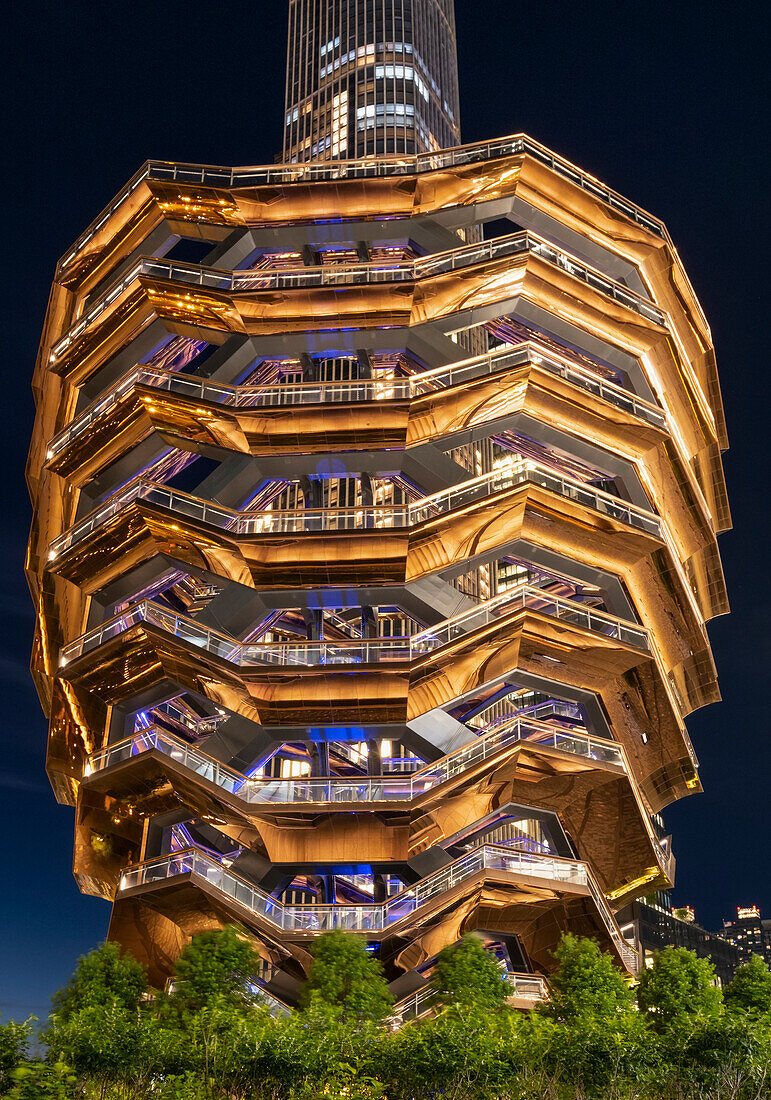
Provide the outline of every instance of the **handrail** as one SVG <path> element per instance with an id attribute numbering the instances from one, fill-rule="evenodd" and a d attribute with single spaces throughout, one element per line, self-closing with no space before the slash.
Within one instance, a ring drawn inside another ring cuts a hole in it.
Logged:
<path id="1" fill-rule="evenodd" d="M 501 977 L 506 984 L 509 998 L 514 997 L 535 1003 L 548 1000 L 548 987 L 545 979 L 539 975 L 503 971 Z M 435 1007 L 435 994 L 431 986 L 427 985 L 395 1004 L 393 1013 L 404 1021 L 415 1018 Z"/>
<path id="2" fill-rule="evenodd" d="M 143 257 L 99 298 L 88 310 L 52 347 L 48 361 L 55 364 L 73 343 L 133 283 L 142 275 L 230 293 L 248 292 L 264 288 L 285 289 L 333 286 L 364 285 L 411 281 L 443 274 L 478 263 L 524 253 L 533 253 L 656 324 L 667 328 L 667 316 L 648 299 L 530 231 L 519 231 L 509 235 L 398 263 L 362 263 L 347 265 L 324 265 L 292 269 L 248 271 L 229 271 L 171 260 Z"/>
<path id="3" fill-rule="evenodd" d="M 518 456 L 512 463 L 405 505 L 365 506 L 282 510 L 240 511 L 213 504 L 192 495 L 140 477 L 134 478 L 98 507 L 51 542 L 48 549 L 48 562 L 54 561 L 134 502 L 143 500 L 238 536 L 247 537 L 278 534 L 298 534 L 325 531 L 406 528 L 432 520 L 524 483 L 532 483 L 660 539 L 665 540 L 661 520 L 655 514 L 590 485 Z"/>
<path id="4" fill-rule="evenodd" d="M 521 713 L 482 728 L 475 739 L 441 758 L 414 771 L 393 775 L 341 777 L 291 777 L 280 779 L 244 775 L 162 729 L 151 726 L 90 756 L 84 767 L 84 779 L 154 750 L 167 756 L 179 765 L 249 805 L 261 804 L 308 805 L 343 805 L 348 809 L 352 803 L 373 803 L 395 801 L 412 801 L 514 745 L 523 742 L 551 748 L 622 768 L 631 780 L 631 772 L 622 746 L 615 742 L 579 731 L 562 729 Z M 652 828 L 646 811 L 633 784 L 642 819 L 661 868 L 666 871 L 670 859 Z"/>
<path id="5" fill-rule="evenodd" d="M 364 178 L 416 174 L 516 155 L 528 154 L 648 231 L 671 243 L 668 233 L 662 222 L 603 183 L 524 134 L 519 134 L 412 157 L 368 159 L 332 162 L 313 162 L 240 168 L 231 168 L 160 161 L 148 161 L 131 177 L 126 186 L 84 231 L 58 265 L 57 276 L 61 275 L 95 235 L 146 179 L 187 183 L 228 188 L 324 181 L 333 179 Z"/>
<path id="6" fill-rule="evenodd" d="M 182 767 L 248 804 L 334 804 L 360 802 L 412 801 L 519 742 L 525 741 L 627 769 L 621 746 L 607 739 L 560 729 L 550 725 L 516 716 L 434 762 L 412 772 L 395 775 L 314 778 L 308 777 L 276 778 L 247 776 L 209 756 L 200 749 L 157 727 L 149 727 L 90 756 L 83 771 L 86 778 L 152 751 L 158 751 Z"/>
<path id="7" fill-rule="evenodd" d="M 178 706 L 174 706 L 174 700 L 168 700 L 157 705 L 154 709 L 162 714 L 166 714 L 172 720 L 186 727 L 197 734 L 212 732 L 226 717 L 223 711 L 213 715 L 202 715 L 194 717 Z"/>
<path id="8" fill-rule="evenodd" d="M 192 848 L 169 854 L 125 869 L 118 887 L 118 893 L 185 874 L 192 875 L 280 929 L 293 933 L 319 933 L 335 929 L 363 932 L 382 931 L 410 918 L 419 908 L 485 870 L 524 874 L 558 883 L 572 883 L 588 887 L 601 918 L 620 956 L 632 971 L 636 970 L 637 953 L 626 944 L 588 865 L 581 861 L 521 851 L 501 846 L 483 845 L 381 903 L 358 905 L 327 904 L 323 905 L 287 905 L 247 881 L 201 850 Z"/>
<path id="9" fill-rule="evenodd" d="M 501 973 L 501 979 L 506 985 L 507 996 L 535 1003 L 549 1000 L 547 980 L 538 974 L 507 971 L 503 969 Z M 418 1017 L 436 1007 L 433 990 L 429 984 L 395 1003 L 392 1010 L 392 1016 L 404 1022 Z M 288 1017 L 291 1013 L 290 1007 L 259 984 L 250 983 L 248 987 L 256 1002 L 264 1004 L 273 1016 Z"/>
<path id="10" fill-rule="evenodd" d="M 407 637 L 337 641 L 262 642 L 244 643 L 147 599 L 130 606 L 121 613 L 81 636 L 61 650 L 59 663 L 61 667 L 139 624 L 147 623 L 238 667 L 252 667 L 261 665 L 310 666 L 337 664 L 372 664 L 388 661 L 408 662 L 450 644 L 462 636 L 496 622 L 517 610 L 529 609 L 650 652 L 650 638 L 647 629 L 528 584 L 521 584 L 459 615 Z"/>
<path id="11" fill-rule="evenodd" d="M 49 462 L 102 417 L 106 415 L 139 386 L 151 387 L 193 400 L 240 409 L 412 399 L 524 364 L 539 366 L 584 389 L 656 427 L 666 427 L 666 415 L 660 408 L 585 368 L 543 349 L 536 343 L 529 341 L 510 347 L 504 347 L 473 358 L 408 377 L 365 379 L 345 381 L 289 383 L 266 385 L 228 385 L 139 363 L 124 375 L 111 389 L 88 406 L 50 441 L 46 457 Z"/>

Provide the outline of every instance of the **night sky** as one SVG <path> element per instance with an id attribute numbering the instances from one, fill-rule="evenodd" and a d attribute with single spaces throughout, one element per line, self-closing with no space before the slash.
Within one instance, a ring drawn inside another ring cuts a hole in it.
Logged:
<path id="1" fill-rule="evenodd" d="M 644 2 L 615 4 L 457 0 L 463 138 L 467 142 L 524 131 L 665 220 L 713 329 L 731 442 L 725 463 L 735 529 L 720 542 L 734 614 L 709 627 L 725 699 L 688 719 L 706 791 L 667 810 L 679 866 L 675 901 L 694 905 L 699 921 L 714 928 L 739 905 L 758 903 L 771 918 L 771 862 L 769 858 L 768 587 L 768 340 L 759 330 L 768 292 L 767 118 L 768 112 L 766 10 L 746 4 Z M 22 569 L 30 513 L 23 472 L 33 415 L 30 381 L 55 262 L 146 158 L 230 165 L 270 163 L 281 142 L 287 0 L 166 3 L 58 2 L 13 4 L 4 17 L 7 47 L 4 62 L 6 221 L 4 324 L 2 465 L 3 483 L 0 672 L 2 679 L 0 802 L 4 846 L 0 914 L 0 1015 L 47 1014 L 50 994 L 67 979 L 77 956 L 95 946 L 107 931 L 108 903 L 80 895 L 71 876 L 73 811 L 56 805 L 44 772 L 46 724 L 27 670 L 34 621 Z"/>

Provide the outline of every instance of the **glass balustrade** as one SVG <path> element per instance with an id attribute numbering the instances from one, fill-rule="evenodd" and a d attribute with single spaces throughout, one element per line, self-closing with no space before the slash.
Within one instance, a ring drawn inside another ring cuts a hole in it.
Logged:
<path id="1" fill-rule="evenodd" d="M 545 979 L 535 975 L 502 971 L 502 981 L 506 981 L 509 997 L 529 1001 L 534 1004 L 548 999 L 548 989 Z M 404 1021 L 421 1016 L 433 1008 L 433 991 L 427 986 L 394 1005 L 394 1014 Z"/>
<path id="2" fill-rule="evenodd" d="M 655 514 L 592 486 L 555 472 L 533 461 L 516 459 L 511 464 L 436 493 L 408 505 L 370 507 L 275 510 L 244 512 L 229 509 L 138 476 L 51 543 L 47 558 L 51 563 L 136 501 L 141 500 L 240 537 L 332 531 L 404 528 L 433 520 L 525 483 L 540 486 L 560 496 L 662 540 L 665 536 L 661 520 Z"/>
<path id="3" fill-rule="evenodd" d="M 602 920 L 618 951 L 632 970 L 636 967 L 637 954 L 624 941 L 603 895 L 595 883 L 587 865 L 582 862 L 489 845 L 484 845 L 380 904 L 362 905 L 325 904 L 317 905 L 286 905 L 246 881 L 209 855 L 195 848 L 166 855 L 126 870 L 120 881 L 118 892 L 190 874 L 255 915 L 290 933 L 318 933 L 338 929 L 355 932 L 379 932 L 410 918 L 431 901 L 442 896 L 481 872 L 489 870 L 542 879 L 554 883 L 577 884 L 588 888 Z"/>
<path id="4" fill-rule="evenodd" d="M 521 741 L 557 749 L 585 758 L 626 768 L 621 746 L 604 739 L 560 729 L 542 722 L 516 717 L 495 726 L 466 745 L 416 771 L 395 775 L 315 778 L 293 777 L 280 779 L 256 776 L 248 777 L 211 758 L 199 749 L 156 727 L 150 727 L 89 757 L 84 773 L 89 776 L 153 751 L 160 752 L 182 767 L 248 804 L 325 804 L 413 800 Z"/>
<path id="5" fill-rule="evenodd" d="M 404 378 L 368 379 L 329 382 L 231 386 L 142 364 L 132 369 L 107 393 L 89 406 L 51 441 L 47 453 L 48 462 L 53 460 L 140 386 L 150 387 L 196 401 L 239 409 L 402 400 L 430 394 L 480 378 L 532 363 L 605 400 L 652 425 L 664 428 L 667 421 L 662 410 L 621 387 L 528 342 L 513 348 L 503 348 L 478 357 Z"/>
<path id="6" fill-rule="evenodd" d="M 520 610 L 530 610 L 645 650 L 650 650 L 648 630 L 608 614 L 523 583 L 457 616 L 411 636 L 365 640 L 242 643 L 150 600 L 140 601 L 62 649 L 60 659 L 62 666 L 143 622 L 239 667 L 261 665 L 310 666 L 336 664 L 373 664 L 388 661 L 409 661 L 425 655 Z"/>
<path id="7" fill-rule="evenodd" d="M 552 748 L 583 758 L 617 766 L 629 774 L 622 747 L 616 743 L 595 736 L 560 728 L 528 717 L 515 716 L 491 724 L 472 741 L 444 757 L 417 770 L 399 775 L 312 778 L 304 777 L 273 778 L 256 776 L 248 777 L 209 756 L 197 748 L 156 727 L 150 727 L 89 757 L 83 775 L 88 777 L 155 750 L 196 775 L 247 804 L 332 805 L 414 800 L 520 742 Z M 651 829 L 645 808 L 634 790 L 643 820 L 661 868 L 666 870 L 670 858 Z"/>
<path id="8" fill-rule="evenodd" d="M 382 903 L 363 905 L 326 904 L 314 905 L 286 905 L 240 877 L 210 855 L 192 847 L 127 869 L 121 879 L 120 891 L 186 874 L 194 875 L 286 931 L 320 931 L 341 928 L 352 930 L 381 930 L 409 916 L 426 903 L 441 896 L 485 869 L 524 874 L 557 882 L 588 886 L 589 872 L 585 863 L 557 857 L 524 852 L 485 844 Z"/>
<path id="9" fill-rule="evenodd" d="M 411 157 L 264 166 L 249 168 L 230 168 L 159 161 L 149 161 L 136 173 L 120 193 L 78 239 L 59 264 L 59 271 L 64 272 L 108 221 L 146 179 L 229 188 L 355 178 L 355 179 L 412 174 L 445 169 L 516 155 L 527 154 L 655 235 L 669 242 L 667 231 L 660 221 L 604 184 L 525 135 L 509 137 Z"/>
<path id="10" fill-rule="evenodd" d="M 547 1000 L 549 996 L 546 979 L 534 974 L 524 974 L 502 970 L 500 979 L 506 983 L 508 997 L 535 1003 Z M 395 1003 L 392 1010 L 392 1016 L 398 1018 L 403 1022 L 423 1015 L 434 1009 L 433 992 L 428 985 Z M 261 986 L 250 983 L 248 988 L 256 1003 L 264 1005 L 273 1016 L 289 1017 L 291 1011 L 288 1006 Z"/>
<path id="11" fill-rule="evenodd" d="M 666 315 L 649 300 L 529 231 L 520 232 L 440 253 L 420 257 L 412 261 L 390 264 L 365 263 L 340 266 L 335 265 L 268 271 L 227 271 L 164 259 L 143 257 L 101 297 L 84 314 L 52 348 L 49 362 L 56 363 L 73 343 L 141 276 L 164 279 L 177 283 L 234 294 L 262 289 L 289 289 L 407 282 L 442 275 L 477 264 L 525 253 L 533 254 L 554 265 L 620 304 L 662 327 L 667 325 Z"/>

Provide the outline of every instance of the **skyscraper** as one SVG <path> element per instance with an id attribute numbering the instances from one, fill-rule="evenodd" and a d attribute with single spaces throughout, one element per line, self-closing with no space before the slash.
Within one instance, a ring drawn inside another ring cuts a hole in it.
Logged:
<path id="1" fill-rule="evenodd" d="M 452 0 L 290 0 L 285 115 L 284 161 L 335 160 L 377 155 L 409 154 L 457 145 L 460 139 L 454 7 Z"/>
<path id="2" fill-rule="evenodd" d="M 766 963 L 771 965 L 771 920 L 763 919 L 758 906 L 738 907 L 736 919 L 724 920 L 722 929 L 717 935 L 739 948 L 743 961 L 755 954 L 763 958 Z"/>
<path id="3" fill-rule="evenodd" d="M 114 903 L 109 935 L 136 952 L 159 983 L 190 934 L 238 920 L 264 960 L 259 987 L 275 1008 L 297 1002 L 312 937 L 330 927 L 356 931 L 380 957 L 403 1015 L 418 1012 L 437 951 L 474 930 L 514 978 L 521 1005 L 543 996 L 561 931 L 593 935 L 631 973 L 639 965 L 614 916 L 623 904 L 671 885 L 675 858 L 659 811 L 700 786 L 685 716 L 719 696 L 705 622 L 728 608 L 715 534 L 730 524 L 719 453 L 726 443 L 710 330 L 664 225 L 626 198 L 523 135 L 426 154 L 437 134 L 457 135 L 452 5 L 414 1 L 410 4 L 291 4 L 286 164 L 237 169 L 149 161 L 59 262 L 35 376 L 37 416 L 28 470 L 35 509 L 27 566 L 38 616 L 32 669 L 50 720 L 48 771 L 58 799 L 76 807 L 75 874 L 82 888 Z M 437 114 L 422 137 L 415 94 Z"/>

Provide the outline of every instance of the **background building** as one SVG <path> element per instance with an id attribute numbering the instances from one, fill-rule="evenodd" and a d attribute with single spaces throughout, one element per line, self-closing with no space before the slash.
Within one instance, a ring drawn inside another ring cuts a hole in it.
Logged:
<path id="1" fill-rule="evenodd" d="M 642 966 L 651 966 L 656 953 L 669 946 L 686 948 L 711 961 L 721 985 L 727 985 L 732 979 L 737 967 L 743 960 L 742 953 L 734 944 L 727 942 L 718 934 L 708 932 L 696 921 L 692 910 L 670 910 L 668 894 L 664 893 L 658 896 L 633 901 L 616 914 L 625 936 L 635 947 L 639 954 Z M 688 913 L 686 920 L 677 914 Z"/>
<path id="2" fill-rule="evenodd" d="M 460 142 L 458 86 L 454 6 L 451 0 L 290 0 L 284 153 L 284 162 L 349 159 L 375 155 L 409 154 L 449 147 Z"/>
<path id="3" fill-rule="evenodd" d="M 361 933 L 380 957 L 403 1014 L 415 1012 L 438 950 L 475 930 L 515 980 L 522 1004 L 541 997 L 561 932 L 593 935 L 630 974 L 640 965 L 615 916 L 620 906 L 673 883 L 674 857 L 659 811 L 700 788 L 697 759 L 684 724 L 688 713 L 719 697 L 705 622 L 728 609 L 715 533 L 730 524 L 720 457 L 726 440 L 710 330 L 662 223 L 523 134 L 439 153 L 343 161 L 342 120 L 302 85 L 316 162 L 236 169 L 149 162 L 59 262 L 34 381 L 38 404 L 28 474 L 35 507 L 27 567 L 38 616 L 32 671 L 50 719 L 48 770 L 57 798 L 76 807 L 75 873 L 82 889 L 114 902 L 110 936 L 133 950 L 160 982 L 189 935 L 237 919 L 251 934 L 263 960 L 262 988 L 284 1004 L 296 1001 L 314 935 L 337 926 Z M 436 82 L 449 129 L 455 52 L 413 32 L 426 21 L 450 35 L 451 5 L 400 5 L 402 38 Z M 289 74 L 322 52 L 333 82 L 342 5 L 293 5 Z M 365 56 L 381 47 L 380 26 L 362 3 Z M 399 76 L 382 102 L 410 106 L 410 81 Z"/>
<path id="4" fill-rule="evenodd" d="M 737 919 L 724 921 L 723 928 L 717 935 L 736 946 L 744 958 L 754 954 L 759 955 L 771 967 L 771 920 L 762 919 L 759 908 L 755 906 L 749 907 L 737 907 Z"/>

